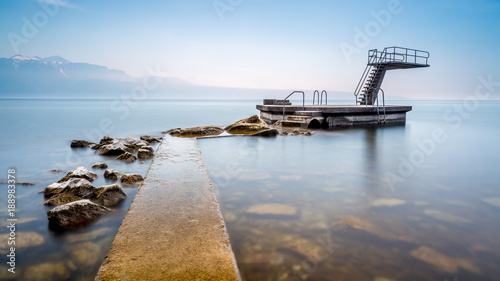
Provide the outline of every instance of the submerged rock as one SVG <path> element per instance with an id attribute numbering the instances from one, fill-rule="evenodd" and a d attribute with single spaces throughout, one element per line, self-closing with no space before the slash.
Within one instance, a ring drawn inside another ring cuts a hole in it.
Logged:
<path id="1" fill-rule="evenodd" d="M 295 239 L 285 242 L 280 245 L 279 249 L 291 251 L 298 255 L 304 259 L 308 259 L 317 263 L 324 261 L 324 257 L 328 256 L 328 253 L 321 246 L 318 242 L 313 241 L 302 238 L 297 238 L 299 239 Z"/>
<path id="2" fill-rule="evenodd" d="M 127 197 L 127 196 L 123 191 L 119 185 L 115 184 L 111 185 L 108 185 L 96 188 L 95 187 L 94 193 L 91 200 L 94 202 L 107 207 L 113 206 L 115 205 Z"/>
<path id="3" fill-rule="evenodd" d="M 20 250 L 32 248 L 41 245 L 45 243 L 44 237 L 38 233 L 34 232 L 25 232 L 16 230 L 15 243 L 16 250 Z M 0 248 L 0 254 L 7 254 L 7 241 L 9 241 L 10 234 L 6 233 L 1 235 L 0 236 L 1 241 L 5 241 L 5 247 Z"/>
<path id="4" fill-rule="evenodd" d="M 101 257 L 101 248 L 98 244 L 88 241 L 87 242 L 77 243 L 79 244 L 72 245 L 65 247 L 66 252 L 68 252 L 75 263 L 77 267 L 81 267 L 86 268 L 95 265 L 96 261 Z"/>
<path id="5" fill-rule="evenodd" d="M 400 199 L 392 198 L 380 198 L 374 200 L 370 203 L 372 207 L 380 207 L 384 206 L 388 207 L 392 207 L 406 204 L 406 201 Z"/>
<path id="6" fill-rule="evenodd" d="M 154 152 L 153 154 L 152 148 L 148 146 L 149 147 L 144 147 L 138 150 L 138 158 L 141 159 L 149 159 L 154 157 Z M 150 148 L 151 148 L 151 150 L 149 149 L 146 148 Z"/>
<path id="7" fill-rule="evenodd" d="M 201 126 L 197 127 L 181 129 L 179 128 L 175 129 L 172 129 L 164 133 L 169 134 L 172 136 L 181 137 L 191 137 L 212 136 L 219 135 L 224 132 L 224 128 L 217 126 Z"/>
<path id="8" fill-rule="evenodd" d="M 123 174 L 119 172 L 112 169 L 106 169 L 104 173 L 104 177 L 107 179 L 113 180 L 117 180 L 122 177 Z"/>
<path id="9" fill-rule="evenodd" d="M 74 228 L 87 223 L 91 221 L 105 213 L 111 209 L 105 207 L 94 203 L 87 199 L 84 199 L 55 207 L 55 208 L 47 212 L 47 216 L 49 221 L 49 225 L 53 227 L 65 229 L 69 229 Z"/>
<path id="10" fill-rule="evenodd" d="M 342 228 L 347 226 L 356 229 L 365 231 L 369 233 L 385 240 L 393 241 L 400 240 L 408 242 L 414 242 L 409 238 L 405 237 L 401 237 L 391 232 L 368 221 L 354 216 L 344 215 L 340 217 L 340 221 L 333 224 L 333 228 L 336 229 Z"/>
<path id="11" fill-rule="evenodd" d="M 117 159 L 126 162 L 133 162 L 137 160 L 138 159 L 137 156 L 134 155 L 128 152 L 126 152 L 117 157 Z"/>
<path id="12" fill-rule="evenodd" d="M 89 181 L 83 178 L 73 178 L 61 183 L 55 183 L 50 185 L 44 189 L 43 194 L 48 198 L 59 194 L 63 192 L 70 191 L 77 196 L 83 196 L 87 195 L 93 191 L 94 187 Z"/>
<path id="13" fill-rule="evenodd" d="M 71 275 L 70 271 L 64 262 L 59 262 L 55 263 L 51 262 L 44 263 L 38 264 L 26 268 L 23 278 L 23 280 L 41 281 L 52 280 L 67 280 Z"/>
<path id="14" fill-rule="evenodd" d="M 443 271 L 451 273 L 456 273 L 459 267 L 474 273 L 480 274 L 480 270 L 475 264 L 468 260 L 459 258 L 450 257 L 443 254 L 433 249 L 429 248 L 425 246 L 421 246 L 411 252 L 411 256 L 425 262 L 433 265 Z"/>
<path id="15" fill-rule="evenodd" d="M 459 223 L 457 224 L 464 223 L 470 223 L 470 220 L 451 214 L 445 213 L 438 210 L 429 209 L 425 209 L 427 210 L 424 210 L 424 214 L 438 220 L 453 223 Z"/>
<path id="16" fill-rule="evenodd" d="M 120 179 L 123 184 L 128 185 L 133 185 L 143 181 L 144 180 L 142 176 L 139 174 L 124 174 Z"/>
<path id="17" fill-rule="evenodd" d="M 276 203 L 271 203 L 267 204 L 258 204 L 250 206 L 247 210 L 246 214 L 262 217 L 271 217 L 296 218 L 298 215 L 298 211 L 297 207 L 289 205 L 282 204 Z"/>
<path id="18" fill-rule="evenodd" d="M 245 119 L 239 120 L 239 121 L 225 128 L 226 131 L 233 134 L 251 134 L 269 129 L 269 125 L 263 120 L 261 119 L 256 115 L 255 115 Z"/>
<path id="19" fill-rule="evenodd" d="M 108 164 L 103 162 L 95 162 L 97 163 L 93 163 L 92 168 L 95 169 L 104 169 L 108 168 Z"/>
<path id="20" fill-rule="evenodd" d="M 84 167 L 80 166 L 74 170 L 69 172 L 67 175 L 57 182 L 60 183 L 64 182 L 72 178 L 81 178 L 85 179 L 89 181 L 92 181 L 98 178 L 97 174 L 93 173 L 95 172 L 90 171 Z"/>

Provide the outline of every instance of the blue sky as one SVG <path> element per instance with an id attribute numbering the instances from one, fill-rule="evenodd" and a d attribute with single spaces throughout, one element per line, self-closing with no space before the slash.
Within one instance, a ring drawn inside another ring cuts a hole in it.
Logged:
<path id="1" fill-rule="evenodd" d="M 123 70 L 133 76 L 145 76 L 147 68 L 158 65 L 166 75 L 201 84 L 233 87 L 287 89 L 322 89 L 347 92 L 353 91 L 366 64 L 367 50 L 392 46 L 401 46 L 429 51 L 431 67 L 426 69 L 396 70 L 387 74 L 383 87 L 387 94 L 404 97 L 460 99 L 472 94 L 478 83 L 478 77 L 492 75 L 494 81 L 500 81 L 500 1 L 486 0 L 423 1 L 411 0 L 358 1 L 238 0 L 198 0 L 188 1 L 174 0 L 154 1 L 76 0 L 60 2 L 56 0 L 2 0 L 0 12 L 0 57 L 9 57 L 16 54 L 45 57 L 59 55 L 73 62 L 87 62 Z M 32 23 L 37 31 L 26 28 Z"/>

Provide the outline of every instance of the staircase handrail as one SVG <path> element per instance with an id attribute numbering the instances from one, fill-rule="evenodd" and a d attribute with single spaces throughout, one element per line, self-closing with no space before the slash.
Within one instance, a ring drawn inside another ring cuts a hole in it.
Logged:
<path id="1" fill-rule="evenodd" d="M 301 93 L 303 96 L 303 107 L 302 109 L 304 112 L 305 108 L 305 93 L 302 91 L 294 91 L 288 95 L 283 101 L 284 101 L 283 104 L 283 122 L 285 119 L 285 103 L 286 103 L 285 101 L 291 96 L 296 93 Z"/>
<path id="2" fill-rule="evenodd" d="M 372 59 L 375 60 L 375 57 L 371 56 L 370 57 L 370 53 L 369 54 L 369 60 L 367 65 L 362 75 L 354 92 L 354 94 L 357 104 L 357 97 L 361 91 L 362 87 L 364 84 L 369 73 L 369 68 L 371 68 Z M 373 50 L 368 51 L 370 52 L 373 51 Z M 377 51 L 376 49 L 375 51 Z"/>

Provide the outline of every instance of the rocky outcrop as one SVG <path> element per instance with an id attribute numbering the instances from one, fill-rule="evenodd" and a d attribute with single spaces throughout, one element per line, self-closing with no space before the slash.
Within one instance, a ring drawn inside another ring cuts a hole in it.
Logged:
<path id="1" fill-rule="evenodd" d="M 74 228 L 87 223 L 109 211 L 108 208 L 94 203 L 87 199 L 84 199 L 55 207 L 55 208 L 47 212 L 47 216 L 49 221 L 49 225 L 56 228 L 69 229 Z"/>
<path id="2" fill-rule="evenodd" d="M 263 120 L 261 119 L 256 115 L 255 115 L 245 119 L 243 119 L 225 128 L 226 131 L 233 134 L 254 134 L 258 132 L 264 131 L 269 129 L 269 125 Z"/>
<path id="3" fill-rule="evenodd" d="M 133 162 L 137 160 L 138 159 L 137 156 L 134 155 L 128 152 L 126 152 L 117 157 L 117 159 L 126 162 Z"/>
<path id="4" fill-rule="evenodd" d="M 198 126 L 200 127 L 196 127 L 181 129 L 180 128 L 172 129 L 163 133 L 170 134 L 171 136 L 182 137 L 193 137 L 212 136 L 219 135 L 224 132 L 224 128 L 217 126 Z"/>
<path id="5" fill-rule="evenodd" d="M 104 136 L 100 141 L 99 144 L 104 145 L 110 144 L 113 143 L 114 139 L 108 135 Z"/>
<path id="6" fill-rule="evenodd" d="M 127 185 L 133 185 L 143 181 L 144 180 L 142 176 L 139 174 L 124 174 L 120 179 L 122 184 Z"/>
<path id="7" fill-rule="evenodd" d="M 154 157 L 154 154 L 152 148 L 148 146 L 149 147 L 142 147 L 142 148 L 138 150 L 138 155 L 137 153 L 138 159 L 149 159 Z M 150 148 L 152 149 L 149 149 Z"/>
<path id="8" fill-rule="evenodd" d="M 108 164 L 103 162 L 95 162 L 97 163 L 93 163 L 92 168 L 95 169 L 104 169 L 108 168 Z"/>
<path id="9" fill-rule="evenodd" d="M 93 143 L 83 140 L 73 140 L 70 146 L 73 148 L 84 148 L 88 147 L 93 144 Z"/>
<path id="10" fill-rule="evenodd" d="M 43 192 L 46 198 L 48 198 L 59 194 L 65 191 L 71 190 L 74 194 L 79 196 L 82 194 L 86 194 L 93 191 L 94 187 L 88 180 L 81 178 L 73 178 L 61 183 L 54 183 L 45 188 Z"/>
<path id="11" fill-rule="evenodd" d="M 60 180 L 57 182 L 61 183 L 66 181 L 72 178 L 83 178 L 89 181 L 93 181 L 93 180 L 97 179 L 98 175 L 91 171 L 90 171 L 84 167 L 81 166 L 72 171 L 71 171 L 64 177 Z"/>
<path id="12" fill-rule="evenodd" d="M 119 172 L 112 169 L 107 169 L 106 171 L 105 169 L 104 176 L 105 178 L 111 180 L 117 180 L 121 178 L 123 174 Z"/>
<path id="13" fill-rule="evenodd" d="M 155 137 L 147 135 L 143 135 L 145 136 L 141 136 L 140 139 L 149 143 L 152 143 L 161 142 L 162 138 L 160 137 Z"/>
<path id="14" fill-rule="evenodd" d="M 95 189 L 91 200 L 94 202 L 107 207 L 113 206 L 115 205 L 127 197 L 127 196 L 123 191 L 119 185 L 114 184 L 112 185 L 108 185 L 96 188 Z"/>
<path id="15" fill-rule="evenodd" d="M 109 156 L 119 155 L 123 154 L 127 152 L 134 152 L 134 149 L 130 148 L 126 146 L 123 143 L 119 142 L 118 143 L 114 143 L 106 144 L 101 146 L 97 149 L 97 153 L 100 155 Z"/>

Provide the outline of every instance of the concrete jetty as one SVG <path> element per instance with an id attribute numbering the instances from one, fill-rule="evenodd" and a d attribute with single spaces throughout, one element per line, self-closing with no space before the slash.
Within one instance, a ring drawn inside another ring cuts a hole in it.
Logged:
<path id="1" fill-rule="evenodd" d="M 109 252 L 99 270 L 95 280 L 241 280 L 224 222 L 196 139 L 192 138 L 176 138 L 167 135 L 158 149 L 144 182 L 138 191 L 120 227 Z"/>
<path id="2" fill-rule="evenodd" d="M 412 106 L 406 106 L 388 105 L 384 107 L 379 107 L 360 105 L 293 105 L 287 101 L 287 104 L 282 104 L 283 100 L 279 100 L 273 104 L 269 104 L 271 100 L 265 100 L 263 105 L 257 105 L 256 107 L 260 112 L 260 118 L 271 124 L 277 121 L 282 121 L 283 126 L 318 128 L 322 127 L 329 128 L 340 126 L 349 126 L 375 124 L 388 122 L 393 123 L 405 123 L 406 119 L 406 113 L 412 110 Z"/>

